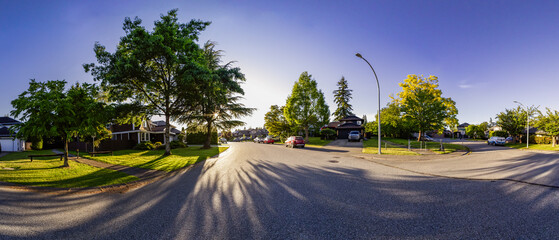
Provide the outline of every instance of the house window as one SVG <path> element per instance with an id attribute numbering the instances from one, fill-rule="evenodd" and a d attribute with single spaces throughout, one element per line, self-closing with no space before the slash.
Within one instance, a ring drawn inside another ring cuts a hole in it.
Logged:
<path id="1" fill-rule="evenodd" d="M 361 121 L 357 121 L 357 125 L 361 125 Z"/>
<path id="2" fill-rule="evenodd" d="M 139 133 L 142 135 L 140 135 L 141 137 L 140 141 L 147 141 L 151 140 L 149 138 L 149 133 Z"/>

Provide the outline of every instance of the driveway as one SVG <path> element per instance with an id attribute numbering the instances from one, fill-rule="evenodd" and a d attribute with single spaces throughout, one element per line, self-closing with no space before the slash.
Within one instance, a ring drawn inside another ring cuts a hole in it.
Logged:
<path id="1" fill-rule="evenodd" d="M 372 239 L 481 239 L 553 239 L 559 235 L 559 191 L 555 189 L 506 181 L 475 181 L 427 176 L 353 157 L 346 153 L 321 149 L 292 149 L 279 145 L 268 145 L 249 143 L 232 143 L 230 149 L 217 159 L 211 159 L 183 173 L 123 194 L 108 193 L 96 194 L 51 195 L 0 188 L 0 238 L 69 239 Z M 507 151 L 503 149 L 490 154 L 495 158 L 503 154 L 501 161 L 505 161 Z M 488 172 L 498 170 L 481 168 Z"/>

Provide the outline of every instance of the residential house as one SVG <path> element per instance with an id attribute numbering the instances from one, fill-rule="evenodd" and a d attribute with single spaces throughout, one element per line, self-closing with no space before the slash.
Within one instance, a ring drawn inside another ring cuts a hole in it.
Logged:
<path id="1" fill-rule="evenodd" d="M 14 125 L 20 124 L 22 123 L 18 121 L 9 117 L 0 117 L 0 152 L 14 152 L 23 151 L 25 148 L 25 140 L 21 139 L 15 138 L 14 133 L 10 132 L 10 127 Z"/>
<path id="2" fill-rule="evenodd" d="M 165 125 L 165 121 L 156 121 L 144 120 L 138 127 L 134 124 L 111 124 L 108 130 L 111 130 L 112 134 L 111 140 L 115 140 L 126 141 L 124 140 L 132 141 L 137 144 L 144 141 L 159 142 L 165 145 L 166 141 L 164 136 L 166 127 Z M 177 136 L 181 133 L 175 126 L 171 125 L 170 136 L 169 141 L 177 140 Z"/>
<path id="3" fill-rule="evenodd" d="M 466 135 L 466 130 L 467 126 L 471 125 L 468 123 L 463 123 L 459 125 L 458 124 L 457 131 L 453 134 L 457 137 L 461 137 Z"/>
<path id="4" fill-rule="evenodd" d="M 322 128 L 329 128 L 335 130 L 337 134 L 337 138 L 340 139 L 347 139 L 350 131 L 359 131 L 363 137 L 364 131 L 364 127 L 362 126 L 364 122 L 361 118 L 354 116 L 348 116 L 342 119 L 337 122 L 332 122 Z"/>

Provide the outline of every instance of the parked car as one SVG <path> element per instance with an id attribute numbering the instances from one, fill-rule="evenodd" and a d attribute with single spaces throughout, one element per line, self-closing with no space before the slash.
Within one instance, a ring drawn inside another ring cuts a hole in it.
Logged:
<path id="1" fill-rule="evenodd" d="M 227 144 L 227 139 L 225 138 L 221 138 L 220 137 L 219 142 L 223 144 Z"/>
<path id="2" fill-rule="evenodd" d="M 508 143 L 509 142 L 513 142 L 513 138 L 512 137 L 508 137 L 504 140 Z"/>
<path id="3" fill-rule="evenodd" d="M 358 143 L 361 139 L 361 135 L 359 131 L 351 131 L 348 136 L 348 142 L 354 141 L 358 141 Z"/>
<path id="4" fill-rule="evenodd" d="M 495 137 L 492 137 L 487 140 L 487 144 L 490 145 L 499 145 L 504 146 L 506 142 L 506 139 L 503 137 L 499 137 L 493 136 Z"/>
<path id="5" fill-rule="evenodd" d="M 271 136 L 267 136 L 267 137 L 263 139 L 263 143 L 268 144 L 274 144 L 275 141 L 274 140 Z"/>
<path id="6" fill-rule="evenodd" d="M 256 143 L 262 143 L 262 141 L 263 139 L 259 137 L 257 137 L 252 140 Z"/>
<path id="7" fill-rule="evenodd" d="M 427 135 L 423 137 L 422 140 L 425 141 L 433 141 L 435 140 L 431 137 Z"/>
<path id="8" fill-rule="evenodd" d="M 285 142 L 285 146 L 288 147 L 294 148 L 295 147 L 299 147 L 304 148 L 305 146 L 305 142 L 303 138 L 304 137 L 298 136 L 290 136 Z"/>

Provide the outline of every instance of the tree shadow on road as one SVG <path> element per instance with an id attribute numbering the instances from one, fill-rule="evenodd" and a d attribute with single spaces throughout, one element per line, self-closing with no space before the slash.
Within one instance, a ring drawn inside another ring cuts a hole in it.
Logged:
<path id="1" fill-rule="evenodd" d="M 405 174 L 386 176 L 374 175 L 370 172 L 362 169 L 338 166 L 334 163 L 324 167 L 300 165 L 296 166 L 256 159 L 249 160 L 238 168 L 207 171 L 210 162 L 202 164 L 183 174 L 154 183 L 123 195 L 110 194 L 79 196 L 57 196 L 51 204 L 35 209 L 33 201 L 38 199 L 37 195 L 29 193 L 1 195 L 0 226 L 34 229 L 33 223 L 23 221 L 17 208 L 23 212 L 36 209 L 36 219 L 47 219 L 52 215 L 73 211 L 78 213 L 80 206 L 92 206 L 80 214 L 90 214 L 82 221 L 53 219 L 67 222 L 66 227 L 47 231 L 27 232 L 29 237 L 70 238 L 145 239 L 302 239 L 437 238 L 546 238 L 546 233 L 558 231 L 556 212 L 559 208 L 557 201 L 559 191 L 551 189 L 503 182 L 454 180 Z M 0 234 L 15 236 L 4 228 L 0 227 Z M 14 200 L 21 197 L 25 199 L 23 204 Z"/>

